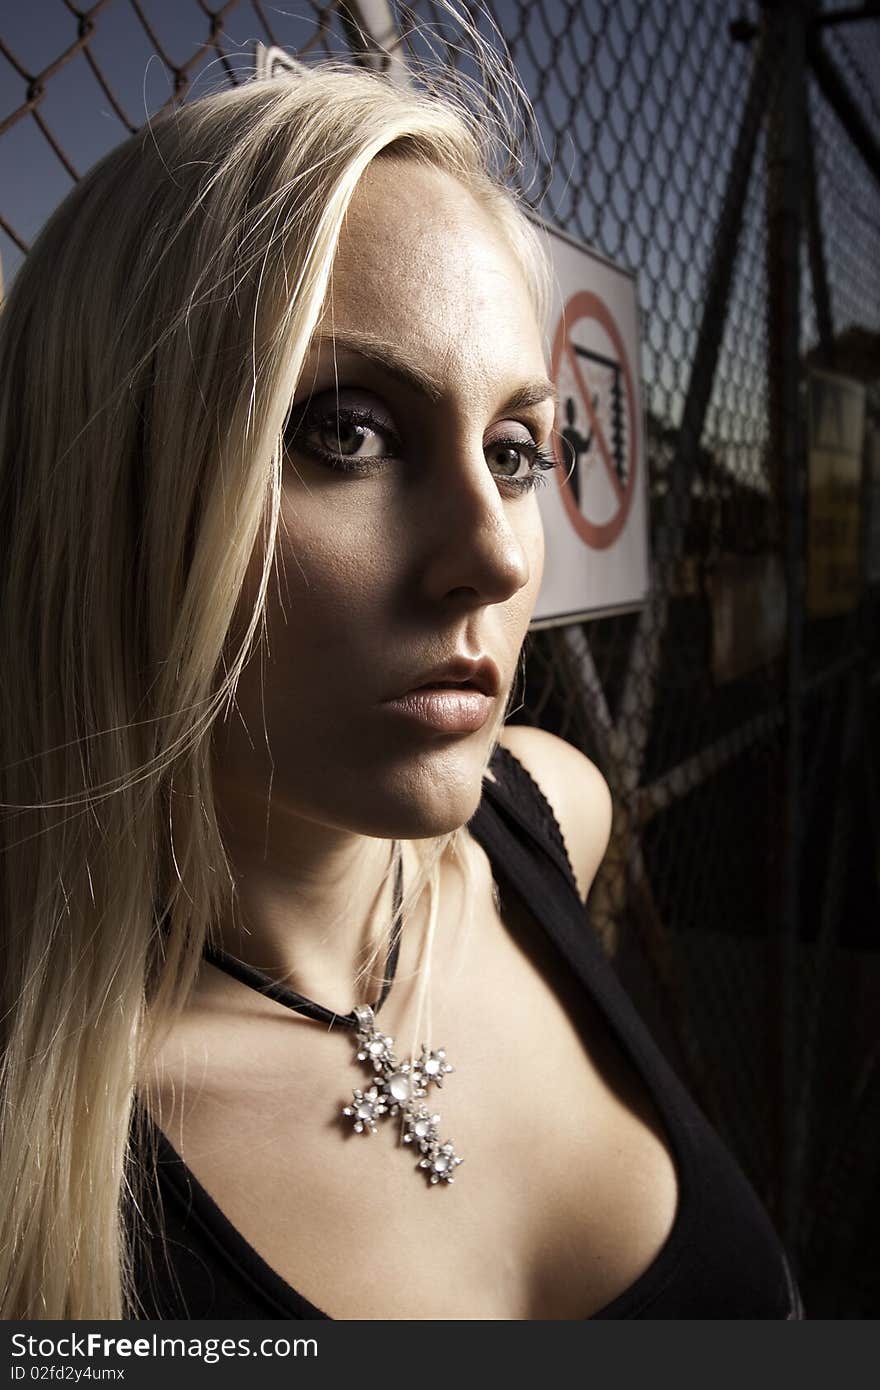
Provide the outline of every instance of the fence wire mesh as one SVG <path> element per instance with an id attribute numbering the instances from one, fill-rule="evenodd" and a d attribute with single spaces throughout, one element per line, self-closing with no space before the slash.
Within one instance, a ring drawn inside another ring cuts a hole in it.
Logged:
<path id="1" fill-rule="evenodd" d="M 604 770 L 616 799 L 612 842 L 590 897 L 590 917 L 647 1019 L 774 1213 L 795 1258 L 809 1316 L 866 1317 L 880 1312 L 880 1197 L 873 1179 L 880 1163 L 880 920 L 877 715 L 880 704 L 880 594 L 875 584 L 848 616 L 803 620 L 794 668 L 790 654 L 724 677 L 713 656 L 713 606 L 726 573 L 743 559 L 804 566 L 788 526 L 791 496 L 780 466 L 780 343 L 795 342 L 800 366 L 823 363 L 869 384 L 869 413 L 880 417 L 880 21 L 827 22 L 841 6 L 688 0 L 489 0 L 466 11 L 492 44 L 504 43 L 535 111 L 541 139 L 522 147 L 523 195 L 546 220 L 638 272 L 653 592 L 643 610 L 532 632 L 518 721 L 538 723 L 582 747 Z M 143 0 L 103 0 L 83 9 L 66 0 L 44 0 L 40 26 L 0 19 L 0 169 L 6 194 L 0 217 L 0 247 L 8 279 L 50 210 L 93 161 L 163 105 L 252 74 L 254 39 L 306 61 L 329 55 L 370 62 L 370 6 L 305 3 L 293 14 L 257 0 L 169 5 Z M 774 14 L 798 12 L 808 29 L 805 141 L 798 170 L 803 213 L 800 313 L 778 329 L 774 295 L 795 247 L 774 241 L 776 106 L 791 54 L 773 40 Z M 452 69 L 479 74 L 466 33 L 431 2 L 389 7 L 407 61 L 432 53 Z M 781 929 L 786 827 L 801 839 L 795 865 L 798 909 L 787 953 Z M 819 73 L 829 63 L 855 115 L 847 117 Z"/>

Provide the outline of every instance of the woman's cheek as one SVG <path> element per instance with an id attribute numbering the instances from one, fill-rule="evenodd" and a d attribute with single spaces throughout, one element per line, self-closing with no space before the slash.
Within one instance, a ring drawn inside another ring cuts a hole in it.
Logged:
<path id="1" fill-rule="evenodd" d="M 534 524 L 523 538 L 522 543 L 528 560 L 529 581 L 522 595 L 528 595 L 528 600 L 532 606 L 536 601 L 542 580 L 545 560 L 545 536 L 542 518 L 535 500 L 534 511 Z"/>

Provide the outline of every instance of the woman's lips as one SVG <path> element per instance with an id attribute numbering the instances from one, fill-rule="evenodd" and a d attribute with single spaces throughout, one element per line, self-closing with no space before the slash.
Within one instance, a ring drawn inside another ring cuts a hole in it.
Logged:
<path id="1" fill-rule="evenodd" d="M 421 687 L 395 699 L 383 702 L 382 707 L 422 727 L 442 733 L 467 733 L 480 729 L 489 718 L 494 698 L 474 688 L 429 688 Z"/>

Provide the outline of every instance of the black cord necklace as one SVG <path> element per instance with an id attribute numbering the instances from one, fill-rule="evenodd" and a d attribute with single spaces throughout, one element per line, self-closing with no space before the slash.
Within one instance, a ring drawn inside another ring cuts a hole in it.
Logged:
<path id="1" fill-rule="evenodd" d="M 206 943 L 202 954 L 209 962 L 246 984 L 296 1012 L 325 1023 L 332 1027 L 337 1024 L 345 1026 L 357 1027 L 358 1021 L 355 1010 L 348 1014 L 340 1015 L 301 995 L 282 983 L 275 981 L 257 969 L 218 948 Z M 383 974 L 383 986 L 378 1001 L 371 1007 L 375 1017 L 387 997 L 396 974 L 402 930 L 402 926 L 399 920 L 402 901 L 402 856 L 398 855 L 395 879 L 392 937 Z"/>
<path id="2" fill-rule="evenodd" d="M 403 892 L 402 851 L 399 842 L 395 843 L 396 866 L 391 938 L 380 996 L 374 1005 L 356 1006 L 349 1014 L 339 1014 L 307 998 L 219 948 L 206 942 L 202 953 L 205 960 L 255 990 L 294 1011 L 332 1027 L 338 1024 L 356 1030 L 356 1059 L 372 1068 L 372 1084 L 365 1090 L 353 1089 L 353 1104 L 342 1107 L 342 1117 L 351 1120 L 356 1133 L 376 1133 L 378 1117 L 403 1115 L 402 1143 L 415 1146 L 422 1155 L 416 1169 L 424 1172 L 431 1185 L 454 1182 L 453 1171 L 464 1159 L 457 1155 L 451 1142 L 440 1143 L 438 1127 L 441 1115 L 431 1113 L 422 1100 L 431 1084 L 442 1087 L 444 1075 L 454 1071 L 442 1048 L 432 1051 L 423 1043 L 418 1060 L 399 1061 L 392 1049 L 394 1039 L 376 1030 L 375 1017 L 388 995 L 396 973 L 403 926 L 401 912 Z"/>

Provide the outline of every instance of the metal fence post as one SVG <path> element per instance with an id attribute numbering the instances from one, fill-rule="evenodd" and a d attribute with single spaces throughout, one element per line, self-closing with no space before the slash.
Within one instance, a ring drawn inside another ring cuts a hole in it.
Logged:
<path id="1" fill-rule="evenodd" d="M 786 724 L 777 788 L 781 812 L 778 822 L 777 926 L 770 945 L 775 958 L 776 1010 L 770 1034 L 775 1043 L 776 1125 L 772 1200 L 783 1238 L 791 1249 L 795 1239 L 794 1173 L 795 1147 L 796 976 L 799 906 L 798 876 L 802 835 L 801 796 L 801 691 L 805 535 L 800 383 L 800 310 L 801 242 L 806 120 L 805 80 L 806 22 L 810 5 L 802 0 L 783 0 L 767 17 L 783 67 L 770 107 L 767 149 L 768 368 L 771 483 L 780 502 L 778 534 L 785 556 L 787 611 L 786 641 L 782 677 Z"/>
<path id="2" fill-rule="evenodd" d="M 820 353 L 824 366 L 833 367 L 834 354 L 832 307 L 828 280 L 814 146 L 814 135 L 808 107 L 805 102 L 805 163 L 804 210 L 807 232 L 812 291 L 815 304 Z"/>
<path id="3" fill-rule="evenodd" d="M 344 0 L 339 5 L 339 14 L 355 63 L 384 72 L 400 85 L 407 85 L 411 79 L 402 48 L 395 18 L 388 0 Z"/>

